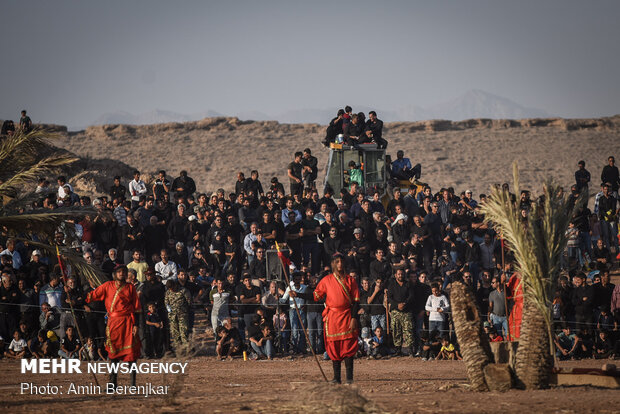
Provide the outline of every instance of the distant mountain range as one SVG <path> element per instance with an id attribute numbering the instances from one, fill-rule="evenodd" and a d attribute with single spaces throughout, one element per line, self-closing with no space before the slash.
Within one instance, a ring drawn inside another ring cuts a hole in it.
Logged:
<path id="1" fill-rule="evenodd" d="M 540 109 L 523 106 L 509 99 L 480 90 L 471 90 L 453 100 L 426 107 L 412 105 L 395 110 L 384 110 L 377 108 L 355 106 L 351 103 L 355 112 L 375 110 L 378 114 L 379 118 L 386 122 L 405 121 L 416 121 L 434 119 L 444 119 L 456 121 L 473 118 L 512 119 L 546 117 L 551 115 Z M 319 109 L 299 109 L 291 110 L 278 114 L 269 114 L 258 111 L 241 112 L 234 114 L 223 114 L 213 110 L 191 114 L 184 114 L 163 110 L 157 110 L 137 115 L 122 111 L 107 113 L 96 119 L 89 125 L 114 124 L 131 124 L 138 125 L 173 122 L 183 122 L 194 121 L 209 117 L 228 116 L 235 116 L 244 120 L 275 120 L 281 123 L 311 123 L 326 124 L 337 113 L 338 107 Z"/>

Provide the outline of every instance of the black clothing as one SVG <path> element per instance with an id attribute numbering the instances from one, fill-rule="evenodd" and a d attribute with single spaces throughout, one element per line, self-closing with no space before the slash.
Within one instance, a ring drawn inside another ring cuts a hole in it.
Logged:
<path id="1" fill-rule="evenodd" d="M 254 279 L 266 279 L 267 275 L 266 264 L 266 260 L 263 256 L 263 260 L 260 261 L 256 259 L 250 264 L 249 268 L 249 272 L 253 280 Z"/>
<path id="2" fill-rule="evenodd" d="M 248 192 L 252 191 L 253 192 L 255 196 L 260 195 L 264 193 L 262 185 L 259 179 L 254 180 L 254 179 L 249 178 L 251 179 L 246 179 L 246 191 Z"/>
<path id="3" fill-rule="evenodd" d="M 191 177 L 185 176 L 186 177 L 180 176 L 175 178 L 170 189 L 177 194 L 181 196 L 186 197 L 193 194 L 196 190 L 196 186 L 194 181 Z M 181 188 L 184 190 L 179 192 L 177 188 Z"/>
<path id="4" fill-rule="evenodd" d="M 260 295 L 260 288 L 252 285 L 249 290 L 244 284 L 239 284 L 236 289 L 236 294 L 241 302 L 241 296 L 244 296 L 245 299 L 255 298 L 257 294 Z M 243 315 L 248 314 L 253 314 L 260 305 L 260 304 L 243 304 L 239 308 L 239 313 Z"/>
<path id="5" fill-rule="evenodd" d="M 383 123 L 384 122 L 376 118 L 374 123 L 370 118 L 366 123 L 366 130 L 371 132 L 372 134 L 371 138 L 376 142 L 379 148 L 387 148 L 387 141 L 382 138 Z"/>
<path id="6" fill-rule="evenodd" d="M 391 280 L 388 287 L 388 301 L 391 306 L 391 310 L 395 310 L 401 312 L 407 312 L 411 311 L 411 309 L 414 297 L 413 292 L 409 285 L 408 281 L 404 281 L 401 286 L 396 280 Z M 405 307 L 402 311 L 398 309 L 398 303 L 406 303 Z"/>
<path id="7" fill-rule="evenodd" d="M 112 185 L 109 192 L 110 196 L 112 200 L 117 199 L 119 199 L 124 200 L 126 196 L 126 191 L 127 191 L 125 186 L 121 185 L 115 186 L 117 185 Z"/>
<path id="8" fill-rule="evenodd" d="M 618 167 L 614 165 L 615 166 L 606 165 L 603 169 L 601 175 L 601 183 L 611 183 L 613 191 L 618 191 L 620 182 L 620 176 L 619 172 Z"/>
<path id="9" fill-rule="evenodd" d="M 370 264 L 370 278 L 373 282 L 380 278 L 384 282 L 390 278 L 392 274 L 392 269 L 390 263 L 386 260 L 381 261 L 373 260 Z"/>

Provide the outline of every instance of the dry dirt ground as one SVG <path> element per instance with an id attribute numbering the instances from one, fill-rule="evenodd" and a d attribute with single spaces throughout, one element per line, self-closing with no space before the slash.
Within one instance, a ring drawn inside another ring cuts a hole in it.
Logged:
<path id="1" fill-rule="evenodd" d="M 486 412 L 490 413 L 527 412 L 554 412 L 575 413 L 598 412 L 620 412 L 620 391 L 588 387 L 562 387 L 530 392 L 513 390 L 506 393 L 474 393 L 458 385 L 466 382 L 464 363 L 456 361 L 433 361 L 429 362 L 403 357 L 386 360 L 356 360 L 355 389 L 361 397 L 344 385 L 340 389 L 319 385 L 322 379 L 313 359 L 309 357 L 293 360 L 277 359 L 273 361 L 244 361 L 240 358 L 230 362 L 221 362 L 212 357 L 200 357 L 189 360 L 188 376 L 141 375 L 137 383 L 149 381 L 156 385 L 167 384 L 180 387 L 180 392 L 167 398 L 135 396 L 37 396 L 20 394 L 20 383 L 30 381 L 38 385 L 52 384 L 68 387 L 69 383 L 86 384 L 93 381 L 89 374 L 45 375 L 21 374 L 18 362 L 0 360 L 0 388 L 2 395 L 0 406 L 1 412 L 86 412 L 90 410 L 105 412 L 234 412 L 240 411 L 265 413 L 278 412 L 359 412 L 361 407 L 370 412 L 408 413 L 413 412 Z M 600 360 L 562 362 L 562 366 L 600 367 Z M 344 411 L 348 403 L 339 400 L 348 392 L 350 401 L 357 404 L 352 411 Z M 321 364 L 327 375 L 331 376 L 331 362 L 322 360 Z M 121 376 L 118 384 L 128 384 L 128 376 Z M 98 375 L 99 381 L 105 382 L 105 375 Z"/>

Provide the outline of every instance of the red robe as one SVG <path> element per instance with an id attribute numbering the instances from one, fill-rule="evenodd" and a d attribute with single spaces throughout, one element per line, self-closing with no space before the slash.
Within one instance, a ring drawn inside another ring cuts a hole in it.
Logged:
<path id="1" fill-rule="evenodd" d="M 507 284 L 510 293 L 511 291 L 513 296 L 508 296 L 508 300 L 513 299 L 513 305 L 508 320 L 510 335 L 510 337 L 505 339 L 513 341 L 518 340 L 520 336 L 520 330 L 522 321 L 523 303 L 523 290 L 521 281 L 516 274 L 513 274 Z"/>
<path id="2" fill-rule="evenodd" d="M 315 300 L 320 300 L 325 298 L 326 307 L 323 312 L 324 330 L 324 337 L 326 350 L 331 360 L 336 361 L 340 361 L 348 357 L 353 357 L 356 353 L 358 349 L 358 331 L 351 330 L 350 326 L 351 320 L 351 310 L 353 302 L 359 302 L 359 289 L 357 284 L 351 276 L 347 275 L 342 279 L 340 279 L 332 273 L 321 280 L 314 291 Z"/>
<path id="3" fill-rule="evenodd" d="M 105 305 L 108 313 L 108 320 L 106 330 L 106 337 L 105 346 L 110 359 L 118 359 L 129 362 L 137 360 L 140 355 L 141 349 L 140 338 L 132 333 L 132 328 L 136 324 L 135 313 L 141 309 L 137 292 L 133 284 L 125 284 L 119 289 L 114 281 L 108 281 L 98 287 L 94 290 L 88 293 L 86 300 L 87 304 L 93 301 L 105 301 Z"/>

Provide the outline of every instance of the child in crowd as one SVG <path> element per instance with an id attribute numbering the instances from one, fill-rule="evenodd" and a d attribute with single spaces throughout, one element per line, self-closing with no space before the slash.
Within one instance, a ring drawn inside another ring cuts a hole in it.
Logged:
<path id="1" fill-rule="evenodd" d="M 611 340 L 610 340 L 608 331 L 604 330 L 600 330 L 597 338 L 594 344 L 593 349 L 593 354 L 595 359 L 601 359 L 612 358 L 614 349 Z"/>
<path id="2" fill-rule="evenodd" d="M 372 358 L 379 358 L 387 356 L 388 352 L 385 335 L 384 335 L 382 327 L 378 326 L 375 330 L 375 334 L 370 340 L 370 353 Z"/>
<path id="3" fill-rule="evenodd" d="M 15 330 L 13 334 L 13 339 L 10 344 L 8 350 L 4 352 L 4 356 L 8 358 L 15 359 L 21 359 L 27 356 L 27 343 L 22 337 L 20 330 Z"/>
<path id="4" fill-rule="evenodd" d="M 59 356 L 66 359 L 79 358 L 79 351 L 81 347 L 81 344 L 79 340 L 74 334 L 74 330 L 73 326 L 67 326 L 66 331 L 65 337 L 61 340 L 60 349 L 58 352 Z"/>
<path id="5" fill-rule="evenodd" d="M 450 341 L 448 336 L 443 336 L 441 340 L 442 345 L 439 353 L 436 359 L 441 360 L 463 360 L 459 353 L 454 346 Z"/>
<path id="6" fill-rule="evenodd" d="M 602 306 L 600 309 L 600 314 L 597 321 L 597 330 L 602 331 L 600 330 L 612 331 L 617 329 L 617 323 L 611 315 L 607 306 Z"/>
<path id="7" fill-rule="evenodd" d="M 428 361 L 434 359 L 438 353 L 441 347 L 441 344 L 438 338 L 439 334 L 438 330 L 433 330 L 428 336 L 426 332 L 421 333 L 422 353 L 422 361 Z"/>
<path id="8" fill-rule="evenodd" d="M 273 317 L 273 325 L 278 337 L 277 344 L 278 342 L 277 352 L 281 352 L 288 353 L 289 347 L 289 343 L 290 331 L 287 325 L 287 320 L 286 313 L 283 308 L 279 307 L 275 315 Z"/>
<path id="9" fill-rule="evenodd" d="M 356 165 L 355 161 L 351 160 L 348 165 L 349 169 L 347 172 L 349 176 L 349 185 L 350 185 L 354 182 L 361 186 L 363 186 L 363 173 L 361 169 L 361 168 Z"/>
<path id="10" fill-rule="evenodd" d="M 163 351 L 162 347 L 163 343 L 162 339 L 163 335 L 163 323 L 156 310 L 156 305 L 153 303 L 149 303 L 147 307 L 148 311 L 145 320 L 149 336 L 149 342 L 147 345 L 147 358 L 159 358 L 163 355 Z"/>
<path id="11" fill-rule="evenodd" d="M 94 341 L 91 336 L 86 339 L 86 344 L 80 349 L 79 353 L 81 361 L 95 361 L 98 359 L 98 355 L 97 348 Z"/>
<path id="12" fill-rule="evenodd" d="M 49 351 L 49 341 L 47 337 L 47 331 L 43 329 L 38 331 L 37 337 L 32 340 L 29 346 L 30 351 L 34 359 L 35 358 L 46 358 L 52 355 L 48 353 Z"/>

